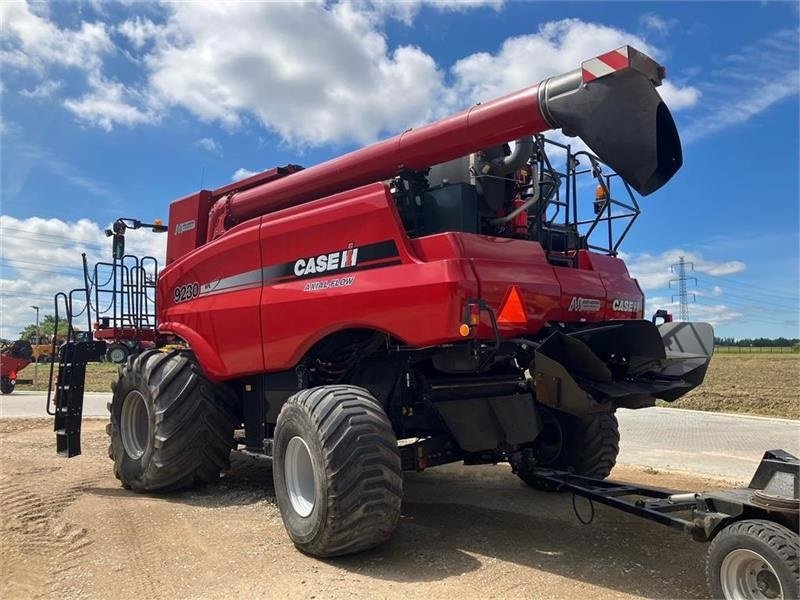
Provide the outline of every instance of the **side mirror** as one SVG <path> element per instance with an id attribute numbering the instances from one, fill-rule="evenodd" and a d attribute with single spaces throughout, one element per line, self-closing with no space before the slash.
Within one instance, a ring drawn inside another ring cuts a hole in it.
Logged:
<path id="1" fill-rule="evenodd" d="M 673 321 L 673 317 L 671 313 L 664 309 L 658 309 L 652 318 L 652 322 L 658 326 L 657 320 L 662 318 L 662 323 L 669 323 Z"/>

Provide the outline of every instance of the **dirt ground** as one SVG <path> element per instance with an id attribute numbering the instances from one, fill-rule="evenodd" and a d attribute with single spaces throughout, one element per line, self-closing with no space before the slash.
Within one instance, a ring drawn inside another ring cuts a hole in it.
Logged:
<path id="1" fill-rule="evenodd" d="M 598 506 L 594 522 L 588 527 L 576 522 L 569 495 L 546 494 L 529 489 L 504 466 L 468 467 L 453 465 L 406 476 L 402 520 L 392 541 L 375 551 L 333 560 L 320 560 L 300 554 L 287 538 L 276 506 L 269 464 L 235 452 L 232 467 L 217 485 L 161 496 L 142 495 L 124 490 L 113 476 L 102 419 L 84 422 L 83 456 L 69 460 L 56 457 L 51 423 L 43 420 L 0 420 L 0 598 L 210 598 L 249 597 L 292 598 L 633 598 L 699 598 L 707 595 L 704 574 L 705 546 L 691 541 L 686 535 Z M 726 482 L 617 467 L 615 478 L 686 490 L 711 489 Z M 578 507 L 584 514 L 589 507 L 579 500 Z"/>
<path id="2" fill-rule="evenodd" d="M 703 384 L 676 402 L 662 405 L 690 409 L 723 412 L 736 412 L 778 417 L 800 419 L 800 404 L 797 400 L 800 395 L 800 354 L 718 354 L 713 357 Z"/>

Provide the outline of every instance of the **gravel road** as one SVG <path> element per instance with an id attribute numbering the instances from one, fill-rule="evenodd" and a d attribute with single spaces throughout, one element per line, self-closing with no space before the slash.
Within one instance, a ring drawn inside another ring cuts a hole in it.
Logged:
<path id="1" fill-rule="evenodd" d="M 84 423 L 83 455 L 70 461 L 55 457 L 51 422 L 40 419 L 0 419 L 0 598 L 211 598 L 250 597 L 293 598 L 454 598 L 530 597 L 571 598 L 700 598 L 706 595 L 703 567 L 705 547 L 674 531 L 599 506 L 592 526 L 582 526 L 574 517 L 569 496 L 535 492 L 520 482 L 505 466 L 468 467 L 453 465 L 406 476 L 402 521 L 393 540 L 376 551 L 334 560 L 318 560 L 299 553 L 286 537 L 275 502 L 269 463 L 235 453 L 232 468 L 217 485 L 161 496 L 136 494 L 123 489 L 113 476 L 102 419 Z M 708 489 L 723 485 L 724 481 L 664 473 L 648 474 L 630 467 L 617 467 L 614 477 L 683 490 Z"/>

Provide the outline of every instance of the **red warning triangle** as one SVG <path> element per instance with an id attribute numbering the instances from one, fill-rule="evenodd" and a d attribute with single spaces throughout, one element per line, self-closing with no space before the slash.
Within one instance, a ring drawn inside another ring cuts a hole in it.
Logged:
<path id="1" fill-rule="evenodd" d="M 516 286 L 512 286 L 509 291 L 501 307 L 498 318 L 498 323 L 503 324 L 527 324 L 527 320 L 521 296 Z"/>

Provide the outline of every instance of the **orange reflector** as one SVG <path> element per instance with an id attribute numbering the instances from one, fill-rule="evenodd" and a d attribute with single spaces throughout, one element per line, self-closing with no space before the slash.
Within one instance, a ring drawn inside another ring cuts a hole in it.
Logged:
<path id="1" fill-rule="evenodd" d="M 459 333 L 462 337 L 466 337 L 470 335 L 471 330 L 469 325 L 465 324 L 461 324 L 459 328 Z"/>
<path id="2" fill-rule="evenodd" d="M 527 324 L 527 318 L 525 312 L 523 303 L 519 292 L 516 286 L 512 286 L 503 303 L 498 316 L 498 323 L 505 324 Z"/>

